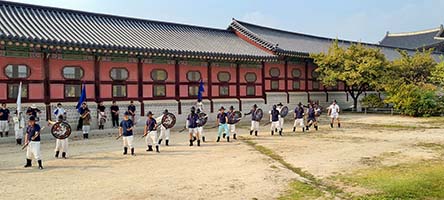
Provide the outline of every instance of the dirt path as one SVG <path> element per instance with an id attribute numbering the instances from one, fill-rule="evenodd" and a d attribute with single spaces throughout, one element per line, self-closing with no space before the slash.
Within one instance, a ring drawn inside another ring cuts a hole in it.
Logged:
<path id="1" fill-rule="evenodd" d="M 300 177 L 276 161 L 260 153 L 244 142 L 221 143 L 209 142 L 200 147 L 189 147 L 186 134 L 173 133 L 170 147 L 161 146 L 161 154 L 145 152 L 144 140 L 136 139 L 136 157 L 121 155 L 121 141 L 117 141 L 111 136 L 97 136 L 88 141 L 76 140 L 70 142 L 70 159 L 64 160 L 53 158 L 54 141 L 42 141 L 42 147 L 45 170 L 23 169 L 25 154 L 19 147 L 9 144 L 0 144 L 0 193 L 2 199 L 80 199 L 84 197 L 92 199 L 276 199 L 288 189 L 288 183 Z M 441 119 L 420 119 L 382 115 L 343 115 L 342 129 L 330 129 L 324 116 L 320 131 L 307 133 L 291 133 L 292 123 L 287 120 L 285 137 L 275 136 L 271 137 L 267 127 L 263 127 L 259 137 L 249 137 L 246 123 L 237 127 L 241 135 L 271 150 L 293 166 L 301 169 L 321 180 L 327 180 L 332 176 L 379 164 L 390 165 L 424 159 L 430 159 L 440 155 L 430 149 L 422 148 L 421 143 L 437 143 L 444 144 L 444 127 Z M 215 130 L 207 131 L 208 141 L 215 141 Z"/>

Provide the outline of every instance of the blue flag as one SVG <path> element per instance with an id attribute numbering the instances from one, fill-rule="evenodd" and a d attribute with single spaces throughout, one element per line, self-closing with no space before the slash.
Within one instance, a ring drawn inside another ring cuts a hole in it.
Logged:
<path id="1" fill-rule="evenodd" d="M 202 80 L 200 82 L 198 94 L 198 100 L 201 101 L 202 101 L 202 95 L 205 90 L 204 89 L 204 84 Z"/>
<path id="2" fill-rule="evenodd" d="M 78 109 L 78 112 L 81 107 L 82 103 L 86 101 L 86 88 L 84 83 L 83 85 L 80 97 L 78 103 L 76 107 L 77 111 Z"/>

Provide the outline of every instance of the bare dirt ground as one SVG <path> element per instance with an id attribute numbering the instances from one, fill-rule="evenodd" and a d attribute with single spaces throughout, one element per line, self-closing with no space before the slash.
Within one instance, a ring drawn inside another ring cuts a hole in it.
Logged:
<path id="1" fill-rule="evenodd" d="M 10 144 L 0 144 L 0 199 L 79 199 L 83 198 L 96 199 L 276 199 L 288 189 L 289 182 L 300 177 L 276 161 L 260 153 L 250 146 L 241 141 L 215 143 L 216 135 L 215 130 L 205 130 L 209 141 L 201 147 L 189 147 L 187 135 L 174 132 L 171 140 L 172 146 L 162 146 L 160 154 L 145 151 L 145 142 L 136 135 L 136 157 L 122 156 L 121 141 L 115 141 L 114 136 L 96 136 L 87 141 L 79 140 L 71 140 L 69 158 L 65 160 L 53 158 L 54 141 L 42 141 L 42 149 L 44 170 L 24 169 L 25 151 L 21 151 L 20 147 Z M 311 130 L 307 133 L 292 133 L 292 120 L 287 118 L 284 137 L 270 136 L 269 127 L 260 126 L 262 130 L 259 137 L 249 136 L 246 122 L 237 127 L 240 135 L 272 150 L 290 164 L 303 170 L 324 181 L 332 176 L 379 164 L 389 165 L 434 158 L 441 155 L 420 145 L 430 143 L 444 144 L 444 120 L 439 118 L 423 119 L 384 115 L 368 115 L 346 114 L 342 116 L 342 128 L 330 129 L 327 118 L 323 117 L 319 131 Z"/>

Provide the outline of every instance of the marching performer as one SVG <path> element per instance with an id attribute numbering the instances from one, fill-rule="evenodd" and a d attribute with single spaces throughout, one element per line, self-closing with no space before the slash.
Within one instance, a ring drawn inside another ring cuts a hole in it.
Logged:
<path id="1" fill-rule="evenodd" d="M 62 139 L 58 139 L 57 137 L 56 141 L 55 154 L 55 158 L 58 158 L 59 156 L 60 151 L 62 151 L 62 158 L 66 159 L 66 157 L 68 150 L 68 138 Z M 62 122 L 65 121 L 63 115 L 59 115 L 58 118 L 58 122 Z M 53 125 L 57 122 L 49 120 L 48 119 L 48 123 L 51 125 Z"/>
<path id="2" fill-rule="evenodd" d="M 29 119 L 28 125 L 25 138 L 25 145 L 27 145 L 26 160 L 26 165 L 23 167 L 27 168 L 32 166 L 32 155 L 37 160 L 39 167 L 40 171 L 41 170 L 43 169 L 41 157 L 40 146 L 40 132 L 41 128 L 37 123 L 36 125 L 36 120 L 34 116 L 31 116 Z"/>
<path id="3" fill-rule="evenodd" d="M 128 107 L 128 111 L 129 115 L 131 118 L 134 123 L 135 121 L 135 117 L 136 113 L 135 115 L 136 111 L 136 106 L 135 106 L 133 101 L 131 99 L 130 104 Z"/>
<path id="4" fill-rule="evenodd" d="M 318 126 L 316 117 L 317 113 L 316 107 L 315 109 L 313 106 L 313 104 L 309 104 L 309 107 L 307 111 L 307 123 L 306 130 L 308 131 L 312 124 L 314 126 L 315 130 L 318 130 Z"/>
<path id="5" fill-rule="evenodd" d="M 66 113 L 64 109 L 63 108 L 61 103 L 59 103 L 58 102 L 57 107 L 54 111 L 53 113 L 55 117 L 55 119 L 57 119 L 58 121 L 60 115 L 61 116 L 63 117 Z"/>
<path id="6" fill-rule="evenodd" d="M 304 121 L 304 114 L 305 114 L 303 106 L 301 102 L 300 101 L 298 105 L 295 109 L 294 112 L 294 116 L 295 120 L 293 128 L 293 132 L 295 132 L 298 125 L 302 128 L 302 132 L 305 132 Z M 308 127 L 307 125 L 307 129 L 308 131 Z"/>
<path id="7" fill-rule="evenodd" d="M 193 146 L 194 139 L 194 135 L 196 135 L 197 141 L 197 146 L 200 146 L 200 136 L 198 130 L 198 123 L 199 117 L 194 106 L 191 109 L 191 113 L 188 115 L 186 123 L 186 127 L 188 128 L 189 132 L 189 139 L 190 145 L 188 146 Z"/>
<path id="8" fill-rule="evenodd" d="M 235 115 L 234 107 L 232 106 L 231 105 L 227 114 L 228 122 L 228 132 L 231 134 L 233 134 L 233 139 L 237 140 L 236 136 L 236 132 L 234 119 Z"/>
<path id="9" fill-rule="evenodd" d="M 277 111 L 277 106 L 275 105 L 273 105 L 272 110 L 268 113 L 270 114 L 271 130 L 271 135 L 274 135 L 274 131 L 278 129 L 279 127 L 279 114 L 280 114 L 278 110 Z M 280 134 L 281 136 L 281 131 Z"/>
<path id="10" fill-rule="evenodd" d="M 107 116 L 105 114 L 105 109 L 106 109 L 104 105 L 103 106 L 103 102 L 100 102 L 97 108 L 97 110 L 98 116 L 97 114 L 98 120 L 98 127 L 100 131 L 100 129 L 103 130 L 104 128 L 104 126 L 106 122 Z"/>
<path id="11" fill-rule="evenodd" d="M 336 119 L 338 124 L 338 128 L 342 127 L 341 126 L 339 118 L 339 114 L 340 110 L 339 105 L 338 107 L 337 103 L 335 99 L 332 104 L 328 107 L 328 115 L 329 115 L 331 119 L 331 123 L 330 124 L 331 128 L 333 128 L 334 120 Z"/>
<path id="12" fill-rule="evenodd" d="M 27 109 L 26 113 L 29 117 L 32 116 L 34 116 L 35 120 L 35 123 L 38 123 L 39 121 L 39 116 L 37 115 L 41 114 L 41 110 L 37 108 L 35 104 L 33 104 Z"/>
<path id="13" fill-rule="evenodd" d="M 135 156 L 134 148 L 133 143 L 134 138 L 133 133 L 134 126 L 133 122 L 129 117 L 130 113 L 126 112 L 124 114 L 124 119 L 125 120 L 121 121 L 119 128 L 119 136 L 122 137 L 123 141 L 123 146 L 124 150 L 123 155 L 127 155 L 128 151 L 128 148 L 130 148 L 131 154 L 133 156 Z"/>
<path id="14" fill-rule="evenodd" d="M 201 99 L 198 99 L 196 105 L 197 111 L 204 112 L 203 108 L 203 104 Z"/>
<path id="15" fill-rule="evenodd" d="M 258 134 L 259 128 L 259 119 L 257 117 L 255 113 L 257 109 L 258 109 L 256 104 L 254 104 L 252 109 L 251 109 L 249 113 L 244 113 L 244 115 L 251 115 L 249 114 L 253 115 L 251 117 L 251 122 L 250 135 L 252 135 L 253 131 L 255 132 L 255 136 L 259 135 Z"/>
<path id="16" fill-rule="evenodd" d="M 198 122 L 200 123 L 197 123 L 197 135 L 200 135 L 202 139 L 202 142 L 205 142 L 205 135 L 203 131 L 203 127 L 202 123 Z M 202 111 L 201 112 L 198 108 L 197 113 L 197 114 L 199 117 L 199 115 Z M 198 116 L 198 119 L 199 121 L 202 120 L 202 118 L 201 120 Z"/>
<path id="17" fill-rule="evenodd" d="M 158 144 L 161 145 L 163 139 L 165 139 L 165 145 L 168 146 L 169 146 L 170 130 L 170 129 L 165 127 L 162 125 L 160 125 L 160 134 Z M 165 109 L 162 116 L 158 117 L 156 121 L 161 121 L 164 116 L 169 113 L 168 109 Z"/>
<path id="18" fill-rule="evenodd" d="M 82 125 L 83 139 L 89 139 L 89 137 L 88 135 L 90 130 L 91 116 L 89 108 L 88 108 L 86 102 L 82 103 L 82 107 L 84 112 L 83 113 L 81 116 L 82 120 Z"/>
<path id="19" fill-rule="evenodd" d="M 284 124 L 284 116 L 283 118 L 280 114 L 279 117 L 279 134 L 282 135 Z M 283 106 L 283 105 L 284 104 L 280 103 L 278 104 L 277 105 L 277 109 L 279 112 L 280 113 L 281 113 Z"/>
<path id="20" fill-rule="evenodd" d="M 148 118 L 144 129 L 144 135 L 142 136 L 146 137 L 146 143 L 148 147 L 149 148 L 145 151 L 153 151 L 152 145 L 153 146 L 155 143 L 156 147 L 156 152 L 159 153 L 160 153 L 159 149 L 159 145 L 157 141 L 158 141 L 157 130 L 158 125 L 156 121 L 153 117 L 153 114 L 150 110 L 147 114 Z"/>
<path id="21" fill-rule="evenodd" d="M 119 107 L 116 103 L 116 101 L 112 101 L 112 106 L 110 107 L 111 113 L 112 124 L 113 128 L 116 128 L 119 124 Z"/>
<path id="22" fill-rule="evenodd" d="M 223 132 L 226 133 L 227 141 L 228 143 L 230 138 L 230 133 L 229 133 L 227 124 L 228 120 L 227 113 L 225 113 L 225 108 L 222 106 L 219 110 L 219 112 L 217 116 L 218 131 L 218 135 L 217 142 L 221 141 L 220 140 L 220 138 Z"/>
<path id="23" fill-rule="evenodd" d="M 3 133 L 5 133 L 5 137 L 8 137 L 9 132 L 9 128 L 10 112 L 8 108 L 6 107 L 6 103 L 2 103 L 2 105 L 0 109 L 0 137 L 3 137 Z"/>
<path id="24" fill-rule="evenodd" d="M 13 119 L 14 123 L 14 127 L 16 142 L 17 145 L 21 145 L 22 143 L 23 134 L 25 126 L 25 120 L 22 112 L 21 111 L 18 115 L 17 112 L 17 110 Z"/>

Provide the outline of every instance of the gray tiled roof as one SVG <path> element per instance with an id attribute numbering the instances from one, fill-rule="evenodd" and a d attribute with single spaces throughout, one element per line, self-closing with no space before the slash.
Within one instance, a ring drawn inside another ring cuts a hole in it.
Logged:
<path id="1" fill-rule="evenodd" d="M 304 34 L 285 31 L 244 22 L 233 19 L 229 29 L 233 29 L 243 34 L 263 47 L 282 55 L 305 55 L 307 56 L 311 53 L 327 52 L 332 43 L 336 39 L 315 36 Z M 392 60 L 398 58 L 400 54 L 395 50 L 398 48 L 389 47 L 381 45 L 366 43 L 361 43 L 373 48 L 380 48 L 383 53 L 385 54 L 387 59 Z M 339 44 L 344 47 L 346 47 L 357 42 L 342 40 L 338 40 Z M 415 50 L 399 48 L 400 49 L 406 50 L 412 55 L 415 51 Z M 434 54 L 434 58 L 438 60 L 439 54 Z"/>
<path id="2" fill-rule="evenodd" d="M 430 30 L 408 33 L 401 33 L 397 34 L 387 33 L 386 35 L 380 43 L 381 45 L 394 47 L 414 49 L 418 49 L 424 47 L 433 46 L 440 43 L 444 43 L 444 41 L 435 39 L 436 35 L 437 37 L 440 32 L 442 32 L 442 27 L 439 28 Z"/>
<path id="3" fill-rule="evenodd" d="M 89 48 L 101 48 L 105 49 L 160 53 L 187 54 L 221 57 L 229 56 L 247 58 L 275 58 L 276 56 L 260 49 L 236 36 L 232 31 L 172 23 L 154 21 L 92 13 L 56 8 L 9 2 L 0 1 L 0 39 L 58 45 L 68 45 Z"/>

